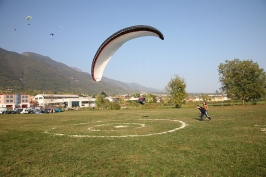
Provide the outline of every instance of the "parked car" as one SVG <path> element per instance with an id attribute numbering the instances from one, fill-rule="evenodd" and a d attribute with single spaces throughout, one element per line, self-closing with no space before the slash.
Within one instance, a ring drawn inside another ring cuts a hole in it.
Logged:
<path id="1" fill-rule="evenodd" d="M 43 113 L 50 114 L 48 113 L 52 113 L 52 110 L 50 109 L 47 109 L 43 110 Z"/>
<path id="2" fill-rule="evenodd" d="M 31 109 L 32 110 L 28 110 L 28 114 L 35 114 L 35 110 Z"/>
<path id="3" fill-rule="evenodd" d="M 56 108 L 55 107 L 54 112 L 62 112 L 64 111 L 60 108 Z"/>
<path id="4" fill-rule="evenodd" d="M 40 110 L 35 110 L 35 112 L 33 113 L 38 114 L 42 114 L 42 111 Z"/>
<path id="5" fill-rule="evenodd" d="M 17 114 L 17 111 L 13 110 L 5 110 L 7 111 L 3 111 L 2 114 Z"/>
<path id="6" fill-rule="evenodd" d="M 6 110 L 2 111 L 2 114 L 8 114 L 10 113 Z"/>
<path id="7" fill-rule="evenodd" d="M 24 110 L 19 113 L 21 114 L 28 114 L 29 110 L 27 109 L 22 109 Z"/>
<path id="8" fill-rule="evenodd" d="M 4 114 L 2 112 L 6 111 L 8 109 L 6 108 L 1 107 L 0 110 L 0 114 Z"/>
<path id="9" fill-rule="evenodd" d="M 14 111 L 14 114 L 22 114 L 20 113 L 24 110 L 22 109 L 17 109 L 12 111 Z"/>

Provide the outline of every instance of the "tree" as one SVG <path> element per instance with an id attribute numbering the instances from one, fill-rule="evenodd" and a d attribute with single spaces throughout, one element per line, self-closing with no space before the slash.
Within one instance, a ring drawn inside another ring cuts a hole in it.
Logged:
<path id="1" fill-rule="evenodd" d="M 106 93 L 103 91 L 102 90 L 101 95 L 103 98 L 107 97 Z"/>
<path id="2" fill-rule="evenodd" d="M 186 87 L 185 79 L 178 76 L 179 75 L 174 75 L 173 79 L 172 77 L 168 84 L 165 88 L 167 92 L 171 95 L 171 102 L 175 104 L 175 107 L 180 107 L 185 103 L 185 99 L 187 96 L 187 92 L 185 91 Z"/>
<path id="3" fill-rule="evenodd" d="M 102 95 L 98 94 L 97 94 L 96 98 L 95 103 L 97 107 L 97 108 L 101 108 L 103 106 L 104 102 Z"/>
<path id="4" fill-rule="evenodd" d="M 157 99 L 156 101 L 156 95 L 148 94 L 145 96 L 146 100 L 145 99 L 146 103 L 156 103 Z"/>
<path id="5" fill-rule="evenodd" d="M 35 100 L 31 100 L 30 102 L 30 106 L 34 106 L 34 107 L 38 106 L 38 102 Z"/>
<path id="6" fill-rule="evenodd" d="M 222 63 L 220 64 L 218 68 L 219 74 L 219 79 L 222 85 L 221 89 L 227 96 L 228 97 L 232 99 L 238 99 L 242 100 L 244 106 L 246 100 L 247 101 L 251 100 L 255 102 L 259 99 L 265 97 L 266 91 L 266 75 L 263 69 L 259 67 L 258 63 L 255 62 L 255 63 L 251 60 L 244 60 L 242 61 L 238 59 L 231 60 L 233 61 L 226 60 L 224 64 Z"/>
<path id="7" fill-rule="evenodd" d="M 211 100 L 211 97 L 207 94 L 202 94 L 201 96 L 203 101 L 206 101 L 204 102 L 209 101 Z"/>

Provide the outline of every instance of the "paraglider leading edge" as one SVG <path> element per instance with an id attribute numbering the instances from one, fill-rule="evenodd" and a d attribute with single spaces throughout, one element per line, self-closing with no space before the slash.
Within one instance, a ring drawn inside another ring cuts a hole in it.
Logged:
<path id="1" fill-rule="evenodd" d="M 135 25 L 137 26 L 133 26 L 122 29 L 118 31 L 106 39 L 101 45 L 97 51 L 92 62 L 91 71 L 91 73 L 93 80 L 96 81 L 96 82 L 100 80 L 95 78 L 95 70 L 97 59 L 98 61 L 99 56 L 108 45 L 108 44 L 122 36 L 133 33 L 144 32 L 154 33 L 153 34 L 154 36 L 158 36 L 161 40 L 164 40 L 164 37 L 162 33 L 157 29 L 153 27 L 145 25 Z M 120 46 L 116 47 L 116 51 L 125 41 L 129 40 L 134 38 L 143 36 L 144 35 L 139 35 L 141 36 L 132 37 L 121 42 L 120 45 Z M 111 57 L 110 55 L 110 57 L 106 62 L 106 64 Z"/>

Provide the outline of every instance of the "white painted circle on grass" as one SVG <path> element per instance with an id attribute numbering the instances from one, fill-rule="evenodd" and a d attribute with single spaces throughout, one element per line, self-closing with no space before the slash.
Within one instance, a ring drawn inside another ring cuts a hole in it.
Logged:
<path id="1" fill-rule="evenodd" d="M 96 137 L 103 138 L 110 137 L 114 138 L 129 137 L 144 137 L 156 135 L 160 135 L 168 133 L 171 133 L 184 128 L 188 125 L 184 122 L 179 120 L 169 119 L 140 119 L 138 120 L 153 121 L 169 121 L 174 123 L 176 122 L 181 123 L 181 126 L 176 128 L 165 131 L 155 133 L 141 134 L 118 135 L 92 135 L 87 135 L 85 134 L 81 135 L 75 134 L 77 135 L 72 135 L 61 133 L 51 133 L 52 129 L 54 131 L 58 128 L 51 128 L 50 130 L 46 130 L 44 133 L 52 134 L 58 136 L 67 136 L 77 138 L 85 138 Z M 140 128 L 145 128 L 147 124 L 143 123 L 128 123 L 124 122 L 120 123 L 103 123 L 100 121 L 98 121 L 96 125 L 88 127 L 88 131 L 93 132 L 101 132 L 99 131 L 105 132 L 110 131 L 110 132 L 123 129 L 132 129 L 132 124 L 133 126 L 133 128 L 137 129 Z M 77 124 L 72 124 L 74 125 L 78 125 L 91 124 L 93 123 L 81 123 Z M 112 127 L 112 129 L 104 129 L 105 126 Z"/>

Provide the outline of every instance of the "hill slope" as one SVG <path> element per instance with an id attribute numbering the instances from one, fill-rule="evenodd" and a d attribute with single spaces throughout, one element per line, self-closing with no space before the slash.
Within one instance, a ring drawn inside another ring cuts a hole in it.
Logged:
<path id="1" fill-rule="evenodd" d="M 95 94 L 99 93 L 103 91 L 107 94 L 119 94 L 131 92 L 137 92 L 138 90 L 153 91 L 160 91 L 158 90 L 144 87 L 137 84 L 131 84 L 125 83 L 104 77 L 101 82 L 96 83 L 92 79 L 90 74 L 83 72 L 76 68 L 72 68 L 62 63 L 54 61 L 49 57 L 30 52 L 25 52 L 21 54 L 16 53 L 5 50 L 0 48 L 0 87 L 5 88 L 11 88 L 16 91 L 29 90 L 37 90 L 59 92 L 69 92 L 80 93 Z"/>

